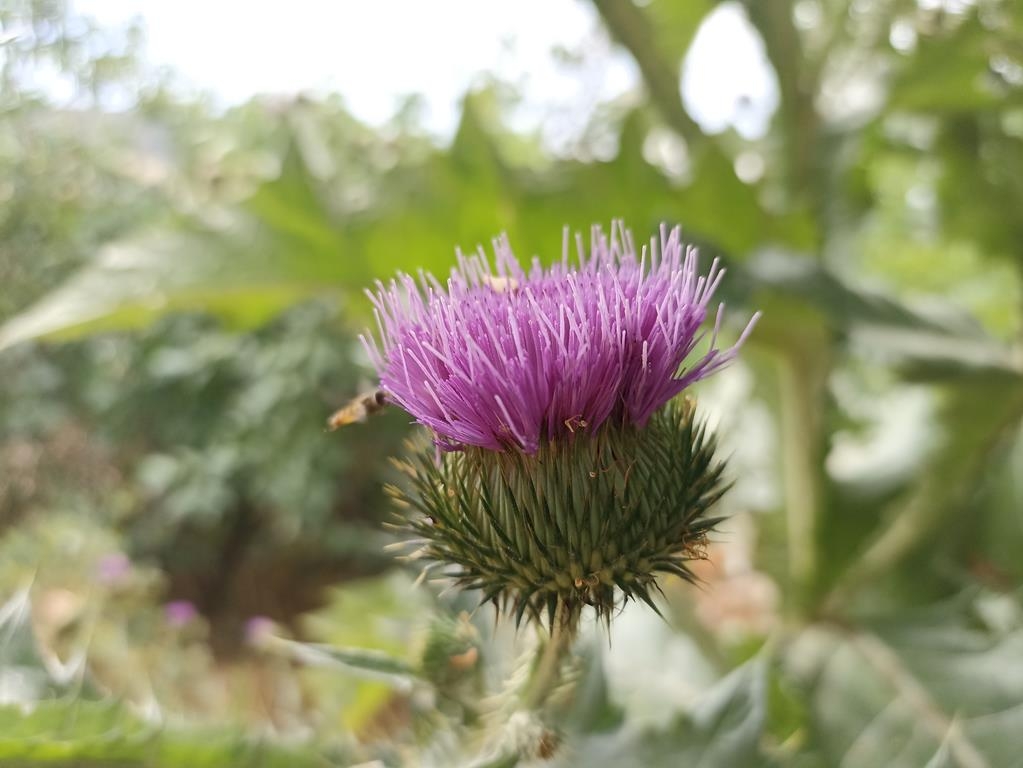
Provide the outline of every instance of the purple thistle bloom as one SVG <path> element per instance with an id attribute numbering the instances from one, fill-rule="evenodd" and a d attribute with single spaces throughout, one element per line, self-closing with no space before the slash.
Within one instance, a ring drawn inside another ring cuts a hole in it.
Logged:
<path id="1" fill-rule="evenodd" d="M 724 272 L 715 260 L 706 276 L 699 275 L 696 248 L 682 245 L 680 229 L 661 228 L 659 245 L 654 237 L 638 257 L 629 231 L 615 221 L 609 240 L 598 226 L 593 228 L 589 256 L 577 235 L 578 261 L 569 262 L 567 229 L 561 262 L 545 270 L 535 257 L 527 275 L 504 237 L 495 240 L 496 274 L 482 249 L 469 258 L 460 253 L 446 286 L 422 271 L 418 282 L 405 273 L 369 295 L 375 306 L 382 345 L 363 339 L 389 398 L 435 432 L 437 445 L 453 451 L 470 445 L 498 451 L 513 448 L 535 454 L 543 440 L 556 440 L 579 431 L 594 432 L 607 422 L 643 427 L 652 414 L 689 385 L 712 374 L 734 358 L 760 315 L 754 315 L 734 347 L 722 350 L 715 346 L 724 308 L 719 304 L 708 350 L 698 360 L 684 364 L 706 334 L 699 331 Z"/>

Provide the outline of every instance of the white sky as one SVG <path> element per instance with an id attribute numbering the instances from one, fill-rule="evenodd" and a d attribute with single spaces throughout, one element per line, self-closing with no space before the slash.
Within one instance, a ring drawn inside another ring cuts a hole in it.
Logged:
<path id="1" fill-rule="evenodd" d="M 120 25 L 140 16 L 147 33 L 146 59 L 153 65 L 170 67 L 186 85 L 211 93 L 223 104 L 239 103 L 258 93 L 291 93 L 299 91 L 333 91 L 342 94 L 350 110 L 363 121 L 378 125 L 392 116 L 402 97 L 413 92 L 423 95 L 425 128 L 444 138 L 456 127 L 461 96 L 486 71 L 516 85 L 524 97 L 516 127 L 532 127 L 553 113 L 578 110 L 580 129 L 593 106 L 634 89 L 640 77 L 630 57 L 607 41 L 591 4 L 582 0 L 524 0 L 517 2 L 470 0 L 290 0 L 286 3 L 233 0 L 74 0 L 74 8 L 105 25 Z M 731 124 L 748 136 L 762 134 L 777 97 L 773 81 L 767 73 L 759 40 L 750 37 L 744 16 L 731 4 L 724 5 L 703 28 L 685 69 L 684 90 L 688 107 L 708 131 L 717 132 Z M 567 68 L 551 54 L 556 47 L 584 54 L 579 65 Z M 740 96 L 753 101 L 742 107 Z"/>

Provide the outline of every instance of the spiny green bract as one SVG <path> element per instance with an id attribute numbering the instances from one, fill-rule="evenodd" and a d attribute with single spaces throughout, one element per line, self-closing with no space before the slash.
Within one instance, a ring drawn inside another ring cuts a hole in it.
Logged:
<path id="1" fill-rule="evenodd" d="M 477 448 L 444 454 L 438 463 L 432 448 L 418 449 L 409 461 L 398 464 L 411 478 L 410 489 L 390 488 L 390 492 L 407 511 L 399 527 L 416 535 L 414 557 L 454 566 L 445 573 L 461 587 L 481 590 L 483 599 L 512 612 L 518 624 L 525 617 L 552 622 L 559 599 L 576 617 L 584 604 L 595 607 L 598 616 L 609 622 L 617 588 L 626 600 L 639 598 L 653 606 L 651 595 L 657 572 L 669 573 L 693 581 L 687 562 L 701 557 L 707 533 L 719 520 L 706 514 L 727 488 L 722 480 L 723 464 L 714 460 L 714 440 L 694 418 L 692 401 L 673 402 L 653 416 L 645 428 L 606 425 L 595 436 L 578 429 L 568 439 L 546 442 L 534 455 L 512 450 L 498 452 Z"/>

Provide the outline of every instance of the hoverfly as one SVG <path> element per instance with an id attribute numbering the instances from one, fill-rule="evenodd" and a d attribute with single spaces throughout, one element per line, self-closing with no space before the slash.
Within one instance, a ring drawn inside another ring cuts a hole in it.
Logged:
<path id="1" fill-rule="evenodd" d="M 358 395 L 332 414 L 327 421 L 328 430 L 333 431 L 344 426 L 354 423 L 364 423 L 368 417 L 377 413 L 390 403 L 384 390 L 378 388 L 372 391 Z"/>

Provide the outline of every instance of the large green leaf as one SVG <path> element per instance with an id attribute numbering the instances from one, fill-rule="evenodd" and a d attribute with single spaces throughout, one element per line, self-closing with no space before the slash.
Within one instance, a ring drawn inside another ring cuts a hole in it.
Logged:
<path id="1" fill-rule="evenodd" d="M 42 337 L 60 338 L 108 329 L 142 326 L 161 314 L 178 311 L 210 311 L 244 326 L 260 322 L 279 310 L 311 295 L 359 290 L 369 275 L 361 261 L 352 257 L 343 235 L 333 224 L 315 192 L 314 182 L 294 145 L 284 156 L 279 176 L 261 186 L 253 196 L 235 209 L 206 211 L 199 215 L 174 217 L 101 249 L 94 261 L 60 287 L 0 327 L 0 349 L 25 340 Z"/>
<path id="2" fill-rule="evenodd" d="M 592 734 L 578 741 L 570 740 L 559 754 L 559 765 L 581 765 L 613 768 L 733 768 L 740 766 L 753 768 L 765 762 L 760 750 L 760 741 L 765 728 L 767 703 L 766 659 L 758 657 L 732 672 L 703 694 L 694 707 L 663 730 L 638 731 L 627 726 L 612 734 Z"/>
<path id="3" fill-rule="evenodd" d="M 611 700 L 608 685 L 601 648 L 597 642 L 592 641 L 578 653 L 581 671 L 572 693 L 572 698 L 564 717 L 564 724 L 567 729 L 581 733 L 599 733 L 606 732 L 621 725 L 624 715 L 623 709 Z"/>
<path id="4" fill-rule="evenodd" d="M 774 216 L 760 207 L 755 190 L 737 179 L 729 157 L 719 145 L 709 142 L 694 157 L 691 182 L 679 187 L 643 158 L 646 122 L 639 110 L 623 122 L 618 155 L 609 162 L 558 161 L 541 174 L 514 168 L 504 161 L 472 98 L 467 98 L 460 129 L 450 150 L 435 150 L 419 163 L 400 165 L 380 179 L 372 208 L 342 217 L 332 217 L 296 145 L 285 154 L 280 174 L 235 208 L 173 218 L 103 248 L 90 266 L 0 328 L 0 348 L 32 338 L 66 338 L 108 329 L 142 326 L 161 314 L 178 311 L 210 311 L 243 326 L 257 323 L 289 305 L 316 294 L 358 295 L 372 276 L 387 277 L 399 269 L 412 272 L 422 268 L 444 275 L 453 263 L 456 245 L 470 250 L 506 230 L 516 251 L 525 259 L 537 253 L 547 262 L 560 256 L 563 226 L 585 231 L 592 223 L 623 217 L 643 242 L 662 222 L 681 223 L 690 239 L 741 257 L 766 238 L 794 248 L 808 245 L 807 225 L 800 216 Z M 360 297 L 357 313 L 369 309 Z"/>
<path id="5" fill-rule="evenodd" d="M 967 378 L 949 387 L 940 415 L 942 430 L 941 444 L 933 450 L 917 483 L 890 507 L 868 545 L 851 560 L 851 564 L 828 599 L 829 607 L 846 613 L 852 599 L 864 585 L 892 576 L 896 566 L 910 555 L 920 551 L 923 564 L 928 562 L 925 543 L 942 546 L 940 551 L 957 550 L 976 535 L 978 508 L 974 500 L 976 492 L 984 481 L 997 450 L 1017 432 L 1023 415 L 1023 390 L 1018 377 L 980 375 Z M 915 570 L 907 574 L 912 582 L 920 579 Z M 846 542 L 847 552 L 855 549 L 854 542 Z"/>
<path id="6" fill-rule="evenodd" d="M 825 325 L 831 332 L 886 355 L 890 361 L 900 363 L 910 377 L 916 379 L 953 379 L 974 375 L 999 375 L 1015 379 L 1023 377 L 1023 369 L 1017 361 L 1014 350 L 986 334 L 980 325 L 950 305 L 941 315 L 933 311 L 924 314 L 889 296 L 858 287 L 816 262 L 777 250 L 764 250 L 739 270 L 739 299 L 764 309 L 763 330 L 753 337 L 774 345 L 786 346 L 788 335 L 801 333 L 800 326 L 808 322 Z"/>
<path id="7" fill-rule="evenodd" d="M 828 765 L 914 767 L 930 764 L 965 768 L 1022 766 L 1017 737 L 1023 727 L 1023 626 L 998 629 L 982 628 L 969 622 L 960 604 L 868 623 L 861 628 L 816 627 L 805 632 L 788 650 L 788 670 L 806 691 L 811 719 L 811 749 L 819 750 Z"/>

